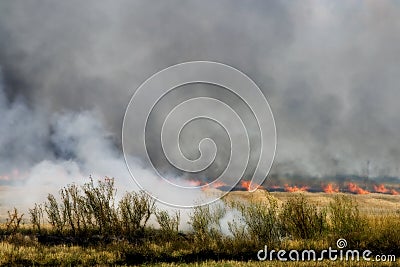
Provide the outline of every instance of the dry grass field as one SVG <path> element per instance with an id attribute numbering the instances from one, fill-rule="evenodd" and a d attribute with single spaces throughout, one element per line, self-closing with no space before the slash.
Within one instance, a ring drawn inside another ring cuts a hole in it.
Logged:
<path id="1" fill-rule="evenodd" d="M 353 197 L 358 205 L 359 209 L 361 213 L 370 215 L 391 214 L 398 212 L 400 212 L 400 195 L 393 195 L 374 193 L 360 195 L 354 194 L 332 193 L 333 194 L 326 193 L 292 192 L 294 193 L 286 192 L 271 192 L 270 195 L 278 199 L 280 203 L 286 202 L 287 200 L 295 197 L 300 194 L 304 195 L 307 201 L 320 207 L 327 207 L 332 200 L 337 195 L 347 195 Z M 238 199 L 242 199 L 247 201 L 254 200 L 256 201 L 265 199 L 265 190 L 257 190 L 256 192 L 252 193 L 244 191 L 235 191 L 228 194 L 227 198 L 233 200 Z"/>
<path id="2" fill-rule="evenodd" d="M 121 201 L 113 201 L 113 184 L 101 181 L 98 186 L 88 183 L 83 188 L 65 187 L 60 201 L 51 198 L 37 206 L 33 203 L 30 211 L 24 214 L 25 225 L 17 224 L 18 214 L 8 220 L 11 224 L 6 222 L 8 206 L 3 193 L 5 189 L 19 191 L 14 188 L 0 188 L 0 214 L 3 218 L 0 228 L 0 265 L 15 265 L 19 266 L 40 265 L 86 266 L 90 265 L 185 266 L 361 266 L 398 266 L 399 261 L 382 263 L 361 261 L 341 261 L 303 262 L 257 261 L 257 251 L 267 245 L 274 249 L 296 250 L 312 249 L 322 251 L 330 246 L 335 247 L 337 238 L 342 237 L 349 241 L 349 248 L 374 251 L 374 255 L 396 255 L 399 259 L 400 237 L 400 196 L 374 193 L 363 195 L 337 193 L 277 192 L 268 192 L 261 190 L 251 193 L 244 191 L 234 191 L 225 196 L 223 209 L 205 207 L 193 209 L 188 222 L 193 228 L 188 232 L 181 232 L 176 225 L 180 218 L 153 208 L 153 201 L 140 194 L 129 194 Z M 229 235 L 222 234 L 220 222 L 226 214 L 235 210 L 234 214 L 241 214 L 240 218 L 229 217 Z M 146 223 L 150 215 L 163 227 L 159 229 L 149 227 Z M 214 189 L 210 194 L 220 193 Z"/>

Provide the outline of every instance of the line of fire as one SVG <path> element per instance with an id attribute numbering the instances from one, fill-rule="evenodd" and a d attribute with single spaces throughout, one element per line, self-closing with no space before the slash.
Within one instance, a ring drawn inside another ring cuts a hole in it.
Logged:
<path id="1" fill-rule="evenodd" d="M 400 195 L 400 185 L 397 177 L 384 177 L 370 178 L 362 176 L 350 175 L 339 175 L 332 177 L 326 177 L 322 178 L 316 177 L 307 177 L 291 175 L 280 177 L 276 175 L 272 175 L 261 185 L 256 185 L 259 190 L 265 190 L 271 192 L 304 192 L 317 193 L 322 192 L 330 194 L 337 193 L 360 194 L 368 194 L 373 193 L 393 195 Z M 189 184 L 193 186 L 202 186 L 203 190 L 206 190 L 212 188 L 224 191 L 231 189 L 222 182 L 207 183 L 199 180 L 190 180 Z M 233 189 L 233 191 L 248 191 L 250 187 L 250 180 L 241 180 Z"/>

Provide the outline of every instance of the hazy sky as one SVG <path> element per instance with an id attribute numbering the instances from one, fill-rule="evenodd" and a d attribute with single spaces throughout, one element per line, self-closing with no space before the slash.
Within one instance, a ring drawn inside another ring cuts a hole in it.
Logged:
<path id="1" fill-rule="evenodd" d="M 91 140 L 90 136 L 97 128 L 80 127 L 83 138 L 63 133 L 63 122 L 70 126 L 74 119 L 59 119 L 62 114 L 81 114 L 88 110 L 96 115 L 83 115 L 82 124 L 87 126 L 86 119 L 99 120 L 102 136 L 116 145 L 112 153 L 119 154 L 122 119 L 130 97 L 138 86 L 152 74 L 170 65 L 193 60 L 211 60 L 231 65 L 249 75 L 260 87 L 268 100 L 274 114 L 278 133 L 278 148 L 272 172 L 285 172 L 318 175 L 344 173 L 365 174 L 366 162 L 371 161 L 371 175 L 399 175 L 400 142 L 400 4 L 395 1 L 144 1 L 0 1 L 0 66 L 3 80 L 0 93 L 0 171 L 7 172 L 21 165 L 28 168 L 45 160 L 75 159 L 78 164 L 88 157 L 78 140 Z M 212 89 L 194 87 L 196 91 Z M 105 146 L 94 143 L 101 148 Z"/>

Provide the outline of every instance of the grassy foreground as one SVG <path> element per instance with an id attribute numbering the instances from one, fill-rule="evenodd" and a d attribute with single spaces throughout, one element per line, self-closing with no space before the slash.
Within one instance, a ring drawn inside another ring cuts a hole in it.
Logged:
<path id="1" fill-rule="evenodd" d="M 119 202 L 115 200 L 115 190 L 112 178 L 95 184 L 93 180 L 81 187 L 69 185 L 60 190 L 60 194 L 56 196 L 49 194 L 46 203 L 36 204 L 29 210 L 29 224 L 21 225 L 22 217 L 17 210 L 9 211 L 7 221 L 0 225 L 0 266 L 28 266 L 39 265 L 50 266 L 105 265 L 172 266 L 357 266 L 399 266 L 399 260 L 394 262 L 336 261 L 325 260 L 321 262 L 282 262 L 275 260 L 261 262 L 257 260 L 257 252 L 267 245 L 270 250 L 314 250 L 318 253 L 329 247 L 337 248 L 336 241 L 340 238 L 346 239 L 347 243 L 346 249 L 368 250 L 372 251 L 372 256 L 381 255 L 400 257 L 400 213 L 397 208 L 400 200 L 392 196 L 374 196 L 379 200 L 373 206 L 370 198 L 340 194 L 295 194 L 285 193 L 271 194 L 263 190 L 251 196 L 245 192 L 233 192 L 218 205 L 200 207 L 193 209 L 189 221 L 191 231 L 182 232 L 179 228 L 181 219 L 178 211 L 172 213 L 156 208 L 154 201 L 142 192 L 126 193 Z M 229 233 L 223 233 L 221 223 L 225 218 L 229 218 L 227 225 Z M 158 228 L 149 227 L 148 222 L 151 218 L 159 224 Z M 385 201 L 392 203 L 392 209 L 387 209 L 388 205 Z M 369 203 L 369 210 L 363 202 Z"/>
<path id="2" fill-rule="evenodd" d="M 374 262 L 358 261 L 332 261 L 326 260 L 319 262 L 282 262 L 277 260 L 264 262 L 258 261 L 245 261 L 223 260 L 218 261 L 212 260 L 208 260 L 190 263 L 178 262 L 167 263 L 165 262 L 151 262 L 139 264 L 127 264 L 116 251 L 110 251 L 105 248 L 96 247 L 90 248 L 86 248 L 79 246 L 66 246 L 62 245 L 54 246 L 20 246 L 12 244 L 3 241 L 0 245 L 0 266 L 32 266 L 36 265 L 53 266 L 91 266 L 95 265 L 106 266 L 134 266 L 157 266 L 161 267 L 178 266 L 202 266 L 206 267 L 217 266 L 225 267 L 232 266 L 254 267 L 259 266 L 338 266 L 399 266 L 400 261 L 392 262 Z"/>
<path id="3" fill-rule="evenodd" d="M 325 261 L 316 263 L 314 262 L 282 262 L 278 261 L 268 262 L 251 261 L 249 262 L 227 261 L 218 261 L 220 262 L 212 261 L 206 261 L 206 262 L 187 264 L 163 263 L 153 265 L 151 266 L 164 267 L 171 267 L 175 266 L 190 267 L 228 267 L 232 266 L 247 267 L 264 267 L 268 266 L 279 267 L 283 267 L 287 266 L 292 267 L 318 266 L 329 267 L 345 266 L 351 267 L 355 266 L 370 267 L 377 266 L 376 262 L 344 262 L 338 261 L 334 262 L 330 261 Z M 380 263 L 378 266 L 399 266 L 399 262 L 393 262 L 391 263 Z M 145 264 L 141 266 L 146 266 Z"/>

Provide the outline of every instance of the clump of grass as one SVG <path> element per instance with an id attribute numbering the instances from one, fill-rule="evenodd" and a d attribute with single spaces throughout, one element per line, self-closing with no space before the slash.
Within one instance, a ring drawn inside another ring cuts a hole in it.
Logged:
<path id="1" fill-rule="evenodd" d="M 0 266 L 33 266 L 37 265 L 56 266 L 72 266 L 81 265 L 85 266 L 100 265 L 114 265 L 121 261 L 121 256 L 114 252 L 103 248 L 87 248 L 76 246 L 54 246 L 50 247 L 41 245 L 33 246 L 18 245 L 1 242 L 0 245 Z"/>
<path id="2" fill-rule="evenodd" d="M 338 238 L 344 238 L 350 242 L 350 244 L 359 247 L 361 240 L 364 237 L 366 228 L 368 226 L 365 218 L 361 216 L 357 204 L 353 198 L 349 196 L 343 195 L 336 195 L 330 203 L 328 208 L 330 217 L 330 224 L 331 234 L 334 241 Z"/>
<path id="3" fill-rule="evenodd" d="M 245 236 L 243 230 L 247 231 L 247 237 L 259 244 L 273 244 L 280 240 L 282 233 L 281 224 L 279 218 L 279 209 L 277 199 L 266 193 L 266 202 L 256 201 L 252 201 L 249 203 L 236 203 L 235 205 L 242 216 L 245 228 L 243 228 L 237 224 L 230 224 L 230 228 L 233 235 L 240 238 Z"/>
<path id="4" fill-rule="evenodd" d="M 388 215 L 383 215 L 370 217 L 367 221 L 367 228 L 369 233 L 365 238 L 365 246 L 369 249 L 377 253 L 386 253 L 395 254 L 400 251 L 400 214 L 398 213 Z"/>
<path id="5" fill-rule="evenodd" d="M 320 209 L 315 205 L 309 203 L 305 198 L 303 194 L 301 194 L 289 200 L 283 205 L 282 210 L 280 217 L 283 226 L 287 234 L 293 238 L 304 239 L 312 239 L 321 236 L 327 229 L 326 212 L 324 209 Z"/>

